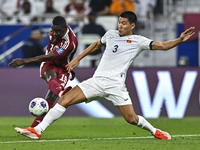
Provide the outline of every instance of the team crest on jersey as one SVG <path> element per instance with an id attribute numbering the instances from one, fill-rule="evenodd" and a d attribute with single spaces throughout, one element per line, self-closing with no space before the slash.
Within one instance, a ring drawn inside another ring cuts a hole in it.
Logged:
<path id="1" fill-rule="evenodd" d="M 131 43 L 131 40 L 127 40 L 127 43 Z"/>
<path id="2" fill-rule="evenodd" d="M 63 48 L 60 48 L 56 50 L 59 55 L 63 53 L 64 52 Z"/>

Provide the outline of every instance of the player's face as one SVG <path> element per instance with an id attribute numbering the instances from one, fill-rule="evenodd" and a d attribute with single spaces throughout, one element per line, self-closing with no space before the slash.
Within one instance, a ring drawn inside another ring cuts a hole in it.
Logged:
<path id="1" fill-rule="evenodd" d="M 51 26 L 51 27 L 53 34 L 57 40 L 62 38 L 65 34 L 67 30 L 67 26 L 65 27 L 54 25 Z"/>
<path id="2" fill-rule="evenodd" d="M 119 33 L 121 36 L 125 36 L 132 35 L 132 31 L 135 26 L 134 22 L 133 24 L 132 22 L 131 25 L 127 18 L 120 17 L 118 23 L 118 27 Z"/>

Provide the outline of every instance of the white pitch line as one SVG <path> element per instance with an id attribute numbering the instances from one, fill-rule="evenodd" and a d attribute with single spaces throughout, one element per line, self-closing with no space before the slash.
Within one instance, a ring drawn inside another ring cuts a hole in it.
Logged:
<path id="1" fill-rule="evenodd" d="M 54 140 L 37 140 L 21 141 L 14 141 L 0 142 L 0 144 L 9 144 L 20 143 L 24 143 L 39 142 L 60 142 L 69 141 L 67 142 L 74 141 L 80 141 L 95 140 L 119 140 L 126 139 L 124 140 L 129 139 L 140 139 L 155 138 L 152 136 L 146 136 L 144 137 L 128 137 L 112 138 L 99 138 L 83 139 L 70 139 Z M 200 136 L 200 134 L 194 134 L 190 135 L 173 135 L 170 137 L 189 137 Z"/>

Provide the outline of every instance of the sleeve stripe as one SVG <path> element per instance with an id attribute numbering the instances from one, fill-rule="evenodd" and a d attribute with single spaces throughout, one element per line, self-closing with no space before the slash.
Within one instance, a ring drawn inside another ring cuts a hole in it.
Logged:
<path id="1" fill-rule="evenodd" d="M 100 38 L 100 42 L 102 45 L 106 45 L 107 44 L 102 43 L 101 39 Z"/>
<path id="2" fill-rule="evenodd" d="M 67 39 L 64 43 L 62 47 L 65 51 L 66 50 L 70 43 L 69 39 Z"/>
<path id="3" fill-rule="evenodd" d="M 152 51 L 152 45 L 153 41 L 151 41 L 149 45 L 149 46 Z"/>

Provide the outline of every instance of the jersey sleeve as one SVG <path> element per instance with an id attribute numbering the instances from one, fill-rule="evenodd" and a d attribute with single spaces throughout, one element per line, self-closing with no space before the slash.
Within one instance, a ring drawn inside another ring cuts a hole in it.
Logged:
<path id="1" fill-rule="evenodd" d="M 109 32 L 110 31 L 107 31 L 100 40 L 101 44 L 106 45 L 106 40 L 108 36 Z"/>
<path id="2" fill-rule="evenodd" d="M 151 50 L 152 48 L 152 44 L 153 40 L 147 38 L 142 36 L 140 36 L 140 38 L 139 42 L 141 50 Z"/>

